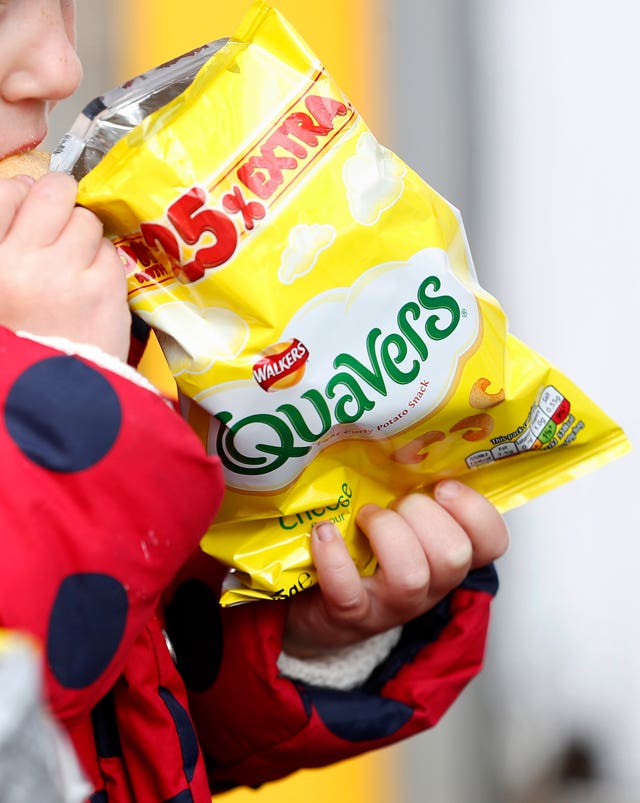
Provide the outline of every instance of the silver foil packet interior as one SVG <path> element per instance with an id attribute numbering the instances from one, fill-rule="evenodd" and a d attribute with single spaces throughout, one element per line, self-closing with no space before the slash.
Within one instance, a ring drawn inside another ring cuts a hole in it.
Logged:
<path id="1" fill-rule="evenodd" d="M 78 181 L 88 173 L 119 140 L 137 126 L 148 115 L 170 102 L 188 87 L 201 67 L 228 42 L 226 37 L 211 42 L 160 65 L 113 88 L 88 103 L 52 153 L 50 169 L 72 174 Z"/>

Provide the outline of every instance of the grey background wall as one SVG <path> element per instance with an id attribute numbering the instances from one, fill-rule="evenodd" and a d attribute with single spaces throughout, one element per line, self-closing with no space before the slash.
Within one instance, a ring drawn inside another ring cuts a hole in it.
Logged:
<path id="1" fill-rule="evenodd" d="M 387 6 L 393 71 L 390 145 L 462 211 L 481 283 L 498 296 L 509 315 L 513 332 L 565 371 L 625 427 L 634 444 L 638 442 L 637 311 L 640 269 L 638 171 L 640 56 L 635 36 L 640 20 L 640 6 L 626 0 L 614 0 L 605 6 L 593 0 L 482 0 L 399 0 Z M 636 569 L 640 555 L 637 495 L 639 460 L 637 453 L 509 514 L 513 546 L 500 564 L 502 587 L 497 601 L 485 674 L 439 730 L 411 741 L 404 751 L 410 803 L 432 799 L 443 803 L 569 800 L 640 800 L 640 657 L 636 633 L 640 605 Z M 586 743 L 593 754 L 595 779 L 554 783 L 554 769 L 574 739 Z"/>

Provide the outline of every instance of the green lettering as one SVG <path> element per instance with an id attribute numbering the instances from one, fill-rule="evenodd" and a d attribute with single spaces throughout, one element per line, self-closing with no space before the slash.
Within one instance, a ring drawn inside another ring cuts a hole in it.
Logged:
<path id="1" fill-rule="evenodd" d="M 311 449 L 307 446 L 295 446 L 291 430 L 283 420 L 271 414 L 257 414 L 246 417 L 230 425 L 232 414 L 224 410 L 217 416 L 223 425 L 218 428 L 216 450 L 224 466 L 235 473 L 257 475 L 266 474 L 276 470 L 286 463 L 289 459 L 306 455 Z M 248 442 L 254 443 L 254 449 L 272 457 L 252 456 L 243 454 L 236 445 L 238 434 L 247 427 L 258 425 L 258 436 L 248 438 Z M 258 442 L 264 427 L 270 428 L 279 442 L 272 444 Z"/>
<path id="2" fill-rule="evenodd" d="M 413 360 L 410 371 L 401 371 L 398 366 L 405 360 L 408 352 L 407 342 L 404 338 L 397 334 L 393 334 L 386 337 L 382 343 L 381 353 L 383 365 L 390 379 L 397 384 L 407 384 L 414 380 L 420 371 L 420 364 L 417 360 Z M 395 356 L 391 357 L 391 348 L 395 349 Z"/>
<path id="3" fill-rule="evenodd" d="M 420 307 L 414 302 L 409 302 L 402 307 L 398 312 L 397 321 L 400 331 L 414 347 L 423 362 L 427 360 L 428 356 L 428 348 L 422 339 L 407 320 L 409 313 L 415 322 L 420 319 L 421 313 Z"/>
<path id="4" fill-rule="evenodd" d="M 441 286 L 441 282 L 439 278 L 435 276 L 431 276 L 423 281 L 418 290 L 418 301 L 426 310 L 438 310 L 443 309 L 448 311 L 451 317 L 449 324 L 441 329 L 437 327 L 441 317 L 434 315 L 429 317 L 425 325 L 425 331 L 432 340 L 442 340 L 449 336 L 456 328 L 460 320 L 460 308 L 456 301 L 453 297 L 446 295 L 435 298 L 427 295 L 427 288 L 431 287 L 437 292 Z"/>
<path id="5" fill-rule="evenodd" d="M 295 406 L 291 404 L 284 404 L 279 406 L 277 410 L 287 417 L 297 434 L 306 442 L 312 443 L 321 438 L 331 428 L 331 414 L 327 402 L 317 389 L 312 389 L 302 393 L 301 398 L 309 401 L 317 413 L 320 420 L 320 428 L 318 432 L 312 432 L 299 409 Z"/>
<path id="6" fill-rule="evenodd" d="M 326 390 L 327 397 L 333 399 L 336 395 L 335 389 L 340 385 L 345 386 L 349 392 L 340 398 L 336 404 L 334 412 L 337 423 L 351 423 L 360 419 L 364 412 L 373 409 L 375 403 L 366 397 L 360 386 L 355 378 L 348 374 L 342 372 L 334 375 L 327 385 Z M 356 409 L 351 413 L 347 412 L 347 406 L 356 402 Z"/>
<path id="7" fill-rule="evenodd" d="M 372 368 L 368 368 L 353 356 L 343 353 L 339 354 L 334 360 L 333 364 L 335 368 L 344 367 L 352 371 L 362 378 L 369 385 L 382 395 L 387 396 L 386 387 L 375 350 L 375 343 L 377 339 L 382 333 L 379 328 L 374 328 L 368 333 L 366 344 L 367 353 L 372 366 Z"/>

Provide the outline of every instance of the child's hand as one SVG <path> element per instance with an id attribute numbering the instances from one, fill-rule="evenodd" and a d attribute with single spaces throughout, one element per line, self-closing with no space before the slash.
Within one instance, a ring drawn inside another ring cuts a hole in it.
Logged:
<path id="1" fill-rule="evenodd" d="M 124 269 L 115 248 L 103 236 L 102 224 L 93 213 L 75 205 L 78 184 L 70 177 L 60 173 L 51 173 L 36 181 L 23 177 L 0 181 L 0 324 L 17 331 L 21 330 L 34 335 L 60 336 L 78 343 L 94 345 L 124 360 L 128 353 L 131 321 L 126 299 L 127 292 Z"/>
<path id="2" fill-rule="evenodd" d="M 388 509 L 366 504 L 357 514 L 357 523 L 369 540 L 378 562 L 377 572 L 371 577 L 361 578 L 335 525 L 326 522 L 316 527 L 312 535 L 312 552 L 318 576 L 318 586 L 292 599 L 282 648 L 289 654 L 301 658 L 310 657 L 351 644 L 409 621 L 427 611 L 462 582 L 470 569 L 486 565 L 501 556 L 508 546 L 508 532 L 504 520 L 490 502 L 477 492 L 455 481 L 444 481 L 435 487 L 435 499 L 416 493 L 399 499 Z"/>

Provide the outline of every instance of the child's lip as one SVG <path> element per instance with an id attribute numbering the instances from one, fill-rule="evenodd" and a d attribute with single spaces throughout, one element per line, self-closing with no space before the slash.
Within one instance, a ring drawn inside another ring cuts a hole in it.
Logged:
<path id="1" fill-rule="evenodd" d="M 0 158 L 7 158 L 13 156 L 20 155 L 29 151 L 34 150 L 41 144 L 44 139 L 44 136 L 40 136 L 31 140 L 27 143 L 24 143 L 16 148 L 0 156 Z"/>

